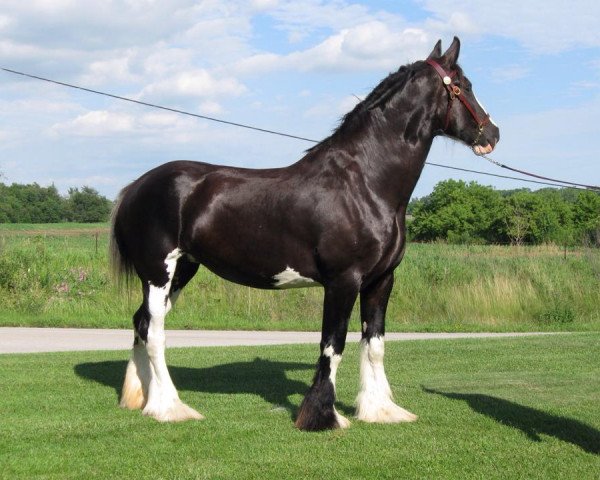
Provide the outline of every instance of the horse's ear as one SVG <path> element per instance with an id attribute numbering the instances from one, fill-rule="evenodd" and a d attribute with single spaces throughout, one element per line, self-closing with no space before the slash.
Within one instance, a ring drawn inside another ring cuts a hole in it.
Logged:
<path id="1" fill-rule="evenodd" d="M 434 58 L 438 58 L 442 56 L 441 46 L 442 46 L 441 38 L 435 45 L 432 51 L 427 58 L 430 59 Z"/>
<path id="2" fill-rule="evenodd" d="M 443 56 L 445 62 L 447 66 L 453 66 L 457 63 L 460 51 L 460 42 L 459 38 L 455 36 L 451 45 L 446 51 Z"/>

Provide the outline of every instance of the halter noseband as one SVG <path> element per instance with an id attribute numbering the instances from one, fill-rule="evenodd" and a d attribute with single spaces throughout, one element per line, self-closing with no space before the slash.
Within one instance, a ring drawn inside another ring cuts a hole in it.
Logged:
<path id="1" fill-rule="evenodd" d="M 481 120 L 470 103 L 462 94 L 460 87 L 452 83 L 457 73 L 456 71 L 446 72 L 440 64 L 431 59 L 427 59 L 426 63 L 433 67 L 441 78 L 445 87 L 449 94 L 449 98 L 448 103 L 445 121 L 444 132 L 448 129 L 450 118 L 451 109 L 454 99 L 458 98 L 463 105 L 464 105 L 478 125 L 478 133 L 476 138 L 473 143 L 473 146 L 475 146 L 482 134 L 484 128 L 490 121 L 489 113 Z"/>

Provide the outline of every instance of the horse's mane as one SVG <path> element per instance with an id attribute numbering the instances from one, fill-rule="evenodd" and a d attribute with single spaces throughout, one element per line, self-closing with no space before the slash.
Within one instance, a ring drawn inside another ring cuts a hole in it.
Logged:
<path id="1" fill-rule="evenodd" d="M 315 150 L 324 144 L 328 144 L 330 140 L 343 136 L 350 135 L 363 127 L 369 121 L 372 116 L 372 112 L 377 109 L 384 109 L 388 101 L 395 95 L 403 89 L 408 81 L 412 76 L 417 67 L 424 62 L 419 61 L 411 64 L 400 67 L 398 71 L 391 73 L 378 84 L 368 95 L 365 99 L 360 102 L 349 112 L 342 117 L 338 126 L 331 135 L 315 146 L 308 150 L 309 152 Z"/>

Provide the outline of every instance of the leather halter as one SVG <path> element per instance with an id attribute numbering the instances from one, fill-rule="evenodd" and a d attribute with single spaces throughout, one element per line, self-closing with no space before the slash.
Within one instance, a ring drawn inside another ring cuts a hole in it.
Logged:
<path id="1" fill-rule="evenodd" d="M 449 98 L 448 103 L 445 121 L 444 132 L 448 129 L 450 118 L 451 109 L 454 99 L 457 97 L 469 112 L 477 124 L 478 128 L 478 135 L 472 145 L 475 146 L 482 134 L 484 128 L 490 121 L 490 115 L 488 114 L 482 119 L 480 119 L 475 110 L 468 100 L 463 96 L 459 85 L 453 84 L 453 79 L 457 73 L 456 71 L 446 72 L 442 66 L 432 59 L 427 59 L 426 63 L 433 67 L 441 78 L 445 87 L 449 94 Z"/>

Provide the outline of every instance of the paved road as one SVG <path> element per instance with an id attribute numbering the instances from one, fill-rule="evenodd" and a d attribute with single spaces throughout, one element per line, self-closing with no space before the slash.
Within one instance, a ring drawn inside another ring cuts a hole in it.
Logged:
<path id="1" fill-rule="evenodd" d="M 131 347 L 133 335 L 131 330 L 52 328 L 14 328 L 0 327 L 0 353 L 29 353 L 67 351 L 106 350 L 127 350 Z M 167 347 L 202 347 L 206 346 L 261 345 L 308 343 L 319 343 L 321 334 L 314 332 L 291 332 L 225 331 L 167 330 Z M 535 332 L 531 333 L 386 333 L 386 340 L 406 340 L 507 337 L 537 335 L 542 335 L 547 333 Z M 360 333 L 350 332 L 347 341 L 356 342 L 360 339 Z"/>

